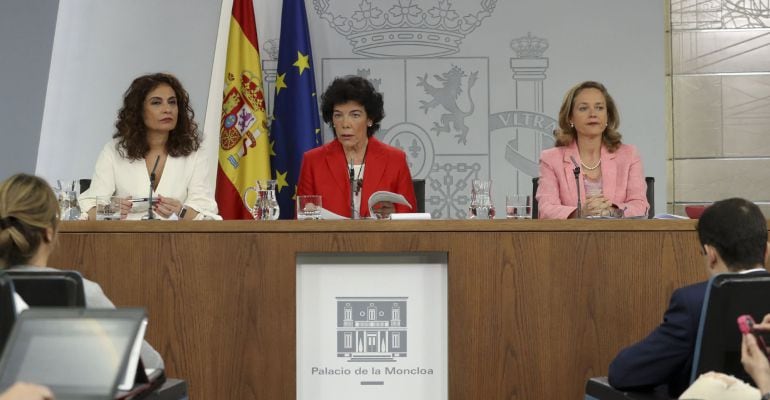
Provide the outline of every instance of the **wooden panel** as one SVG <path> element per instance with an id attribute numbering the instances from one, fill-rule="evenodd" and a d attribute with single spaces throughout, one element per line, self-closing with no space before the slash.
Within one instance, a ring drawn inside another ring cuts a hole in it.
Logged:
<path id="1" fill-rule="evenodd" d="M 81 270 L 87 278 L 97 281 L 116 304 L 145 306 L 150 316 L 148 339 L 164 356 L 170 376 L 187 379 L 193 399 L 294 399 L 296 392 L 295 278 L 297 253 L 382 252 L 435 251 L 448 253 L 449 349 L 449 399 L 560 399 L 581 398 L 586 378 L 606 374 L 608 363 L 619 349 L 641 338 L 658 323 L 673 289 L 705 278 L 692 221 L 368 221 L 353 222 L 324 221 L 228 222 L 209 223 L 91 222 L 63 224 L 51 265 Z"/>

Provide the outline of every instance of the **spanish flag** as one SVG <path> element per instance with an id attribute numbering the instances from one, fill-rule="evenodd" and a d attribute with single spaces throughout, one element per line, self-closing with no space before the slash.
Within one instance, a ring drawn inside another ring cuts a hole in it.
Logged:
<path id="1" fill-rule="evenodd" d="M 252 219 L 251 215 L 243 202 L 243 193 L 249 187 L 255 186 L 257 180 L 270 179 L 271 175 L 269 156 L 270 152 L 265 105 L 262 84 L 262 74 L 254 12 L 252 0 L 234 0 L 229 32 L 220 132 L 219 162 L 217 172 L 216 198 L 221 216 L 225 219 Z"/>

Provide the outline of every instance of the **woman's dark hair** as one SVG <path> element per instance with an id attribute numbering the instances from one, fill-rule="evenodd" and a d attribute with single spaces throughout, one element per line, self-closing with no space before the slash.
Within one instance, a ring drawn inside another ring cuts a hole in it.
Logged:
<path id="1" fill-rule="evenodd" d="M 328 123 L 334 131 L 332 119 L 335 106 L 353 101 L 364 107 L 368 119 L 372 120 L 372 126 L 367 127 L 367 136 L 370 137 L 380 128 L 380 123 L 384 117 L 384 106 L 383 95 L 375 90 L 372 84 L 367 80 L 358 76 L 347 76 L 340 78 L 336 78 L 327 88 L 321 97 L 321 109 L 324 122 Z"/>
<path id="2" fill-rule="evenodd" d="M 577 131 L 570 123 L 575 100 L 581 91 L 592 88 L 600 91 L 605 99 L 607 110 L 607 126 L 602 135 L 602 141 L 604 145 L 610 153 L 614 152 L 621 144 L 622 135 L 617 130 L 620 123 L 619 113 L 613 99 L 603 84 L 593 81 L 586 81 L 572 87 L 565 95 L 559 113 L 559 129 L 555 131 L 556 146 L 567 146 L 577 139 Z"/>
<path id="3" fill-rule="evenodd" d="M 194 119 L 195 114 L 190 105 L 188 93 L 182 86 L 178 79 L 172 75 L 163 73 L 157 73 L 137 77 L 124 94 L 123 105 L 119 111 L 116 126 L 117 130 L 113 137 L 118 140 L 116 147 L 120 155 L 131 160 L 137 160 L 143 158 L 149 150 L 149 145 L 147 141 L 147 131 L 144 121 L 144 103 L 149 92 L 163 84 L 169 85 L 175 93 L 178 107 L 178 114 L 176 127 L 170 132 L 166 147 L 168 154 L 173 157 L 186 156 L 197 150 L 200 146 L 201 140 L 198 134 L 198 126 Z"/>
<path id="4" fill-rule="evenodd" d="M 697 224 L 697 231 L 701 246 L 708 245 L 714 247 L 730 271 L 738 271 L 764 265 L 768 237 L 767 222 L 758 206 L 747 200 L 740 198 L 731 198 L 715 202 L 705 209 Z"/>
<path id="5" fill-rule="evenodd" d="M 59 220 L 59 209 L 56 197 L 48 184 L 41 178 L 25 174 L 17 174 L 9 178 L 0 184 L 0 267 L 7 268 L 14 266 L 27 264 L 37 251 L 41 243 L 47 240 L 46 229 L 50 228 L 57 229 Z"/>

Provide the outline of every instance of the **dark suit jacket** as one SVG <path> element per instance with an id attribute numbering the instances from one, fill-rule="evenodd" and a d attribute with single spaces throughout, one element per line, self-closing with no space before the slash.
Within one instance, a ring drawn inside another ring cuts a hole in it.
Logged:
<path id="1" fill-rule="evenodd" d="M 619 352 L 609 367 L 608 380 L 611 386 L 621 390 L 646 389 L 668 383 L 669 394 L 676 399 L 689 386 L 696 340 L 699 326 L 701 312 L 708 282 L 706 281 L 678 289 L 672 294 L 669 306 L 664 315 L 662 323 L 643 340 Z M 756 274 L 762 274 L 767 272 L 756 272 Z"/>
<path id="2" fill-rule="evenodd" d="M 308 151 L 304 154 L 297 191 L 297 195 L 321 195 L 323 208 L 343 216 L 350 217 L 350 184 L 348 172 L 348 166 L 342 146 L 339 141 L 335 140 L 325 145 Z M 373 136 L 369 138 L 364 171 L 360 210 L 361 217 L 369 217 L 368 200 L 373 192 L 384 190 L 403 195 L 412 206 L 413 210 L 401 205 L 396 205 L 396 212 L 416 212 L 416 202 L 412 180 L 404 152 L 399 149 L 383 143 Z"/>

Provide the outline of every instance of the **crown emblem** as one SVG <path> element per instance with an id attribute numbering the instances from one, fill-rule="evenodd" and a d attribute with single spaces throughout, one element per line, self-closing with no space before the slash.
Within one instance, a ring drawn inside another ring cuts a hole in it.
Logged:
<path id="1" fill-rule="evenodd" d="M 313 0 L 314 7 L 319 16 L 328 22 L 333 29 L 348 38 L 353 47 L 353 52 L 360 55 L 374 57 L 433 56 L 443 56 L 457 53 L 464 37 L 480 26 L 482 21 L 491 16 L 498 0 L 482 0 L 479 6 L 469 5 L 469 1 L 461 2 L 459 8 L 447 0 L 440 0 L 431 6 L 423 6 L 415 4 L 415 0 L 383 0 L 374 5 L 371 0 L 362 0 L 357 9 L 347 16 L 332 9 L 329 0 Z"/>
<path id="2" fill-rule="evenodd" d="M 541 58 L 544 52 L 548 49 L 549 45 L 548 41 L 546 39 L 535 37 L 528 33 L 527 36 L 513 39 L 510 44 L 511 49 L 515 52 L 518 58 Z"/>
<path id="3" fill-rule="evenodd" d="M 278 60 L 279 50 L 279 43 L 278 39 L 270 39 L 265 42 L 263 46 L 263 50 L 266 55 L 265 59 L 266 58 L 272 60 Z"/>

